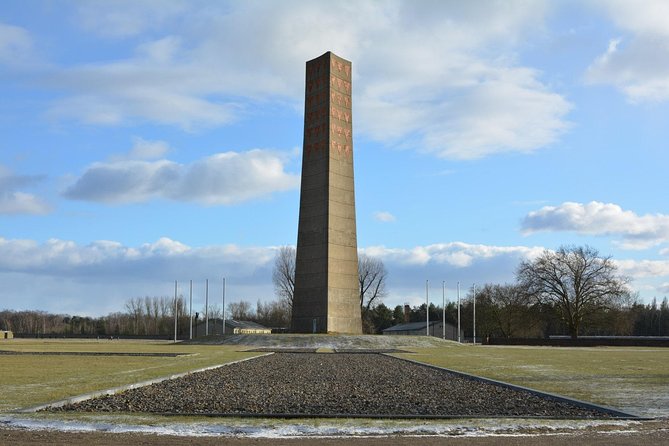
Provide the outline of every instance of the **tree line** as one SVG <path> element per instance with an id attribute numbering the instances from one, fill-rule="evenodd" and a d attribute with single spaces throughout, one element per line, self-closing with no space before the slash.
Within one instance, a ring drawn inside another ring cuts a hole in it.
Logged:
<path id="1" fill-rule="evenodd" d="M 173 298 L 161 297 L 133 298 L 126 302 L 125 311 L 111 313 L 106 316 L 96 317 L 75 316 L 37 311 L 0 310 L 0 328 L 18 333 L 34 335 L 85 336 L 158 336 L 171 337 L 174 333 Z M 542 338 L 551 335 L 569 335 L 568 326 L 561 319 L 558 309 L 549 304 L 529 304 L 524 301 L 513 301 L 518 295 L 515 285 L 488 284 L 476 289 L 477 338 Z M 654 300 L 648 304 L 636 302 L 603 311 L 586 320 L 582 335 L 651 336 L 669 336 L 669 302 L 666 297 L 661 301 Z M 226 317 L 238 320 L 250 320 L 272 328 L 288 328 L 290 323 L 290 312 L 281 301 L 259 302 L 255 305 L 243 300 L 228 305 Z M 426 320 L 426 303 L 406 309 L 401 304 L 389 309 L 382 301 L 369 310 L 366 316 L 366 331 L 379 334 L 386 328 L 407 322 L 421 322 Z M 463 296 L 461 303 L 461 324 L 465 337 L 471 338 L 473 334 L 473 292 L 470 288 Z M 457 302 L 447 302 L 445 314 L 447 323 L 457 326 Z M 189 315 L 185 312 L 178 319 L 178 335 L 183 338 L 189 335 Z M 442 321 L 444 307 L 431 303 L 429 309 L 431 321 Z M 209 318 L 220 318 L 220 308 L 210 308 Z M 204 312 L 199 310 L 197 320 L 194 313 L 194 323 L 204 321 Z M 156 301 L 163 310 L 153 310 Z M 152 311 L 146 311 L 147 300 Z M 180 308 L 184 308 L 185 300 L 181 300 Z M 144 309 L 140 310 L 137 303 L 141 303 Z"/>
<path id="2" fill-rule="evenodd" d="M 666 297 L 658 307 L 656 300 L 650 305 L 639 304 L 638 297 L 628 288 L 629 278 L 620 275 L 611 257 L 601 256 L 597 250 L 588 246 L 563 246 L 554 251 L 544 250 L 537 258 L 521 261 L 516 272 L 516 284 L 488 284 L 469 290 L 461 301 L 460 314 L 461 327 L 467 337 L 474 337 L 474 308 L 478 309 L 475 317 L 478 337 L 527 338 L 546 337 L 552 335 L 567 335 L 574 339 L 581 335 L 669 336 L 669 314 Z M 445 319 L 446 323 L 457 324 L 457 305 L 451 301 L 444 309 L 433 304 L 409 308 L 397 306 L 392 310 L 383 304 L 382 299 L 385 295 L 386 270 L 381 260 L 361 255 L 359 262 L 360 302 L 364 333 L 379 333 L 385 328 L 407 322 L 425 321 L 428 310 L 432 321 Z M 273 277 L 276 293 L 285 303 L 287 308 L 291 308 L 294 289 L 295 248 L 285 247 L 280 249 L 276 257 Z"/>
<path id="3" fill-rule="evenodd" d="M 546 338 L 553 335 L 571 336 L 569 325 L 563 321 L 558 308 L 553 304 L 530 303 L 525 300 L 510 304 L 500 299 L 499 293 L 512 293 L 516 285 L 487 284 L 476 291 L 476 339 L 493 338 Z M 618 307 L 613 307 L 600 311 L 585 319 L 579 335 L 584 336 L 669 336 L 669 303 L 666 297 L 659 303 L 655 298 L 649 305 L 635 301 Z M 424 322 L 426 318 L 426 303 L 408 308 L 405 315 L 405 308 L 401 304 L 389 309 L 385 304 L 380 303 L 369 312 L 368 321 L 373 328 L 373 333 L 380 333 L 387 328 L 408 322 Z M 473 338 L 473 291 L 468 291 L 461 300 L 461 327 L 466 338 Z M 446 302 L 445 322 L 457 327 L 457 302 Z M 429 304 L 430 321 L 442 321 L 444 313 L 442 305 Z"/>
<path id="4" fill-rule="evenodd" d="M 190 319 L 186 299 L 180 295 L 176 300 L 176 308 L 174 297 L 137 297 L 128 299 L 125 303 L 124 310 L 99 317 L 73 316 L 66 314 L 56 314 L 34 310 L 17 311 L 9 310 L 0 311 L 0 329 L 12 331 L 17 334 L 24 334 L 38 336 L 95 336 L 106 337 L 129 336 L 149 336 L 170 337 L 174 335 L 174 321 L 175 309 L 177 313 L 177 334 L 181 339 L 190 335 Z M 246 300 L 227 304 L 226 317 L 241 320 L 254 321 L 271 328 L 286 328 L 290 322 L 289 313 L 280 301 L 268 302 L 259 302 L 254 306 Z M 206 312 L 210 321 L 221 317 L 221 306 L 211 305 Z M 205 310 L 193 311 L 193 325 L 205 321 Z"/>

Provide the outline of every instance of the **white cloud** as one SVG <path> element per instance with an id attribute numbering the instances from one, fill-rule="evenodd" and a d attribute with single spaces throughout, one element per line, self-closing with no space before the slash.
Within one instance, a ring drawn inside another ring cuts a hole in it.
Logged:
<path id="1" fill-rule="evenodd" d="M 13 214 L 27 214 L 40 215 L 49 213 L 51 209 L 49 205 L 41 199 L 35 195 L 16 191 L 12 192 L 0 192 L 0 214 L 12 215 Z"/>
<path id="2" fill-rule="evenodd" d="M 0 215 L 27 214 L 32 214 L 37 215 L 50 213 L 51 208 L 45 201 L 35 195 L 18 190 L 19 188 L 28 187 L 44 179 L 39 176 L 23 176 L 15 174 L 0 164 Z"/>
<path id="3" fill-rule="evenodd" d="M 92 164 L 64 193 L 67 198 L 108 203 L 127 203 L 142 202 L 157 198 L 162 198 L 180 201 L 195 202 L 206 205 L 234 204 L 270 195 L 270 193 L 295 189 L 299 183 L 299 177 L 284 171 L 284 159 L 279 155 L 270 151 L 257 149 L 245 152 L 231 152 L 219 153 L 186 165 L 163 159 L 155 161 L 126 160 Z"/>
<path id="4" fill-rule="evenodd" d="M 252 275 L 255 268 L 262 268 L 273 260 L 274 252 L 273 248 L 241 248 L 234 245 L 194 248 L 177 241 L 164 237 L 152 243 L 147 243 L 137 247 L 127 247 L 118 242 L 102 240 L 83 246 L 71 241 L 51 239 L 41 244 L 31 240 L 9 240 L 0 238 L 0 272 L 27 273 L 42 275 L 73 277 L 79 280 L 106 278 L 113 281 L 125 276 L 129 278 L 143 277 L 154 280 L 166 277 L 183 278 L 184 274 L 199 278 L 204 271 L 215 277 L 220 275 L 221 271 L 234 270 L 235 275 Z"/>
<path id="5" fill-rule="evenodd" d="M 147 160 L 158 159 L 162 158 L 170 152 L 170 146 L 164 141 L 151 141 L 140 138 L 134 138 L 134 146 L 128 154 L 129 159 Z"/>
<path id="6" fill-rule="evenodd" d="M 53 239 L 41 243 L 31 240 L 0 239 L 0 277 L 4 284 L 5 305 L 15 308 L 38 308 L 46 311 L 93 314 L 102 314 L 123 309 L 124 302 L 131 297 L 171 295 L 175 279 L 180 282 L 180 294 L 187 290 L 187 280 L 194 280 L 196 308 L 203 302 L 203 283 L 205 278 L 210 278 L 210 296 L 220 296 L 221 278 L 226 277 L 230 302 L 242 299 L 250 301 L 274 299 L 271 272 L 277 247 L 242 247 L 235 245 L 192 247 L 173 239 L 164 237 L 156 241 L 132 247 L 113 241 L 97 241 L 84 245 L 65 240 Z M 388 271 L 388 297 L 384 300 L 390 307 L 407 302 L 415 303 L 424 300 L 425 280 L 430 280 L 432 299 L 441 299 L 441 282 L 446 281 L 447 299 L 454 300 L 456 286 L 459 281 L 464 296 L 473 283 L 512 283 L 515 279 L 515 271 L 520 261 L 534 258 L 544 250 L 540 247 L 475 245 L 458 242 L 451 242 L 408 248 L 370 247 L 359 250 L 363 253 L 381 258 Z M 653 284 L 657 280 L 669 281 L 669 261 L 624 260 L 616 262 L 621 272 L 634 278 L 636 289 L 657 290 L 661 283 Z"/>
<path id="7" fill-rule="evenodd" d="M 377 221 L 384 222 L 392 222 L 396 220 L 395 216 L 389 212 L 385 211 L 379 211 L 374 213 L 374 217 Z"/>
<path id="8" fill-rule="evenodd" d="M 645 297 L 646 302 L 650 301 L 650 298 L 657 296 L 657 293 L 669 293 L 669 265 L 669 261 L 665 260 L 650 260 L 644 259 L 638 260 L 629 259 L 617 260 L 613 260 L 621 274 L 632 279 L 631 285 L 633 290 L 637 291 Z"/>
<path id="9" fill-rule="evenodd" d="M 110 38 L 125 38 L 137 35 L 148 30 L 159 29 L 161 25 L 185 12 L 187 8 L 187 2 L 179 0 L 171 0 L 167 2 L 160 0 L 116 0 L 112 2 L 104 0 L 90 0 L 76 3 L 78 24 L 85 29 L 96 34 Z"/>
<path id="10" fill-rule="evenodd" d="M 460 242 L 452 242 L 405 248 L 392 248 L 380 246 L 368 247 L 360 250 L 365 254 L 380 258 L 384 263 L 388 271 L 388 297 L 383 300 L 390 307 L 408 302 L 412 304 L 424 302 L 425 296 L 425 281 L 429 280 L 433 289 L 431 293 L 438 292 L 439 300 L 441 299 L 441 282 L 446 281 L 447 299 L 453 300 L 455 287 L 459 281 L 464 296 L 473 283 L 512 283 L 515 279 L 515 271 L 521 260 L 536 258 L 544 249 L 540 247 L 474 245 Z"/>
<path id="11" fill-rule="evenodd" d="M 80 245 L 72 241 L 53 239 L 41 243 L 31 240 L 12 240 L 0 238 L 0 278 L 5 278 L 7 302 L 20 295 L 22 308 L 39 308 L 47 311 L 98 314 L 121 310 L 127 298 L 148 295 L 169 295 L 174 280 L 179 280 L 182 284 L 191 279 L 198 281 L 208 278 L 213 281 L 225 276 L 231 285 L 232 300 L 245 299 L 254 302 L 273 298 L 271 271 L 277 247 L 241 247 L 236 245 L 191 247 L 170 238 L 162 238 L 154 242 L 132 247 L 113 241 L 96 241 L 86 245 Z M 385 301 L 390 305 L 401 304 L 418 289 L 424 290 L 425 278 L 436 283 L 446 280 L 451 291 L 459 280 L 464 290 L 473 283 L 513 281 L 516 265 L 521 259 L 532 258 L 541 252 L 542 248 L 488 246 L 459 243 L 448 243 L 416 247 L 409 249 L 378 247 L 365 248 L 359 251 L 382 258 L 389 272 L 389 289 L 391 294 Z M 60 297 L 67 296 L 67 303 Z"/>
<path id="12" fill-rule="evenodd" d="M 136 77 L 123 84 L 119 79 L 110 79 L 117 76 L 104 70 L 90 70 L 97 71 L 103 84 L 106 77 L 110 83 L 109 88 L 86 85 L 87 81 L 96 75 L 90 72 L 86 73 L 79 72 L 63 73 L 61 79 L 76 83 L 79 78 L 81 82 L 75 95 L 58 101 L 48 110 L 48 115 L 53 118 L 76 118 L 87 124 L 104 125 L 117 125 L 135 121 L 150 121 L 158 124 L 178 126 L 185 130 L 190 131 L 200 128 L 228 124 L 234 120 L 234 104 L 211 101 L 176 86 L 169 79 L 162 79 L 158 69 L 147 67 L 146 73 L 136 73 Z M 160 79 L 154 84 L 156 78 Z"/>
<path id="13" fill-rule="evenodd" d="M 596 3 L 607 12 L 616 25 L 625 30 L 637 33 L 660 36 L 669 37 L 669 4 L 663 0 L 644 0 L 642 7 L 637 3 L 626 0 L 597 0 L 593 3 Z"/>
<path id="14" fill-rule="evenodd" d="M 125 301 L 133 297 L 173 295 L 174 279 L 180 282 L 179 294 L 188 295 L 187 281 L 194 280 L 194 310 L 198 310 L 204 303 L 204 279 L 210 279 L 210 305 L 218 301 L 215 296 L 220 296 L 221 276 L 227 276 L 228 302 L 244 299 L 253 302 L 272 298 L 271 270 L 275 249 L 271 247 L 239 247 L 234 245 L 199 247 L 190 247 L 177 241 L 165 238 L 135 247 L 129 247 L 113 241 L 98 241 L 85 245 L 63 240 L 53 239 L 40 243 L 30 240 L 9 240 L 0 238 L 0 279 L 6 284 L 3 288 L 3 306 L 14 309 L 36 309 L 60 313 L 100 315 L 123 310 Z"/>
<path id="15" fill-rule="evenodd" d="M 14 65 L 23 60 L 32 52 L 32 40 L 29 34 L 25 29 L 15 26 L 0 23 L 0 64 Z"/>
<path id="16" fill-rule="evenodd" d="M 380 258 L 399 265 L 414 265 L 424 266 L 429 264 L 446 265 L 457 268 L 464 268 L 470 266 L 477 261 L 491 259 L 503 256 L 511 256 L 521 258 L 534 258 L 543 252 L 543 248 L 535 247 L 531 248 L 520 246 L 505 247 L 501 246 L 475 245 L 459 242 L 453 242 L 419 246 L 409 249 L 403 248 L 389 248 L 382 246 L 375 246 L 366 248 L 362 251 L 368 255 Z"/>
<path id="17" fill-rule="evenodd" d="M 669 241 L 669 216 L 661 214 L 639 216 L 633 212 L 624 210 L 619 206 L 614 204 L 593 201 L 586 204 L 566 202 L 558 206 L 546 206 L 537 211 L 530 212 L 524 219 L 522 223 L 522 230 L 524 234 L 529 234 L 542 231 L 570 231 L 588 235 L 609 235 L 622 237 L 621 246 L 630 249 L 643 249 Z"/>
<path id="18" fill-rule="evenodd" d="M 101 62 L 64 67 L 45 73 L 43 83 L 67 91 L 67 95 L 52 105 L 50 115 L 57 118 L 73 118 L 92 124 L 114 125 L 145 120 L 189 130 L 231 123 L 254 101 L 276 100 L 301 110 L 305 61 L 330 50 L 354 62 L 354 104 L 357 126 L 362 133 L 397 147 L 410 146 L 446 158 L 475 159 L 503 152 L 532 152 L 555 141 L 569 127 L 564 118 L 572 106 L 540 80 L 542 73 L 515 62 L 516 46 L 533 30 L 540 28 L 549 7 L 545 1 L 518 1 L 499 3 L 377 1 L 307 2 L 249 2 L 224 4 L 207 4 L 207 8 L 180 2 L 157 6 L 152 2 L 93 2 L 80 5 L 83 26 L 93 32 L 109 36 L 144 36 L 134 55 L 112 62 Z"/>
<path id="19" fill-rule="evenodd" d="M 463 59 L 464 67 L 452 67 L 454 77 L 462 79 L 473 77 L 463 85 L 420 86 L 434 92 L 434 97 L 428 102 L 418 97 L 411 97 L 411 90 L 406 90 L 404 99 L 383 101 L 377 97 L 363 97 L 361 107 L 362 127 L 374 137 L 392 143 L 412 134 L 417 136 L 424 150 L 444 158 L 459 159 L 475 159 L 506 152 L 530 153 L 556 140 L 570 126 L 563 119 L 572 106 L 562 97 L 550 91 L 537 80 L 538 73 L 528 69 L 490 66 L 482 66 L 481 62 Z M 471 72 L 470 64 L 479 66 L 478 73 Z"/>
<path id="20" fill-rule="evenodd" d="M 669 261 L 663 260 L 613 260 L 622 274 L 629 276 L 635 279 L 654 278 L 669 276 Z"/>
<path id="21" fill-rule="evenodd" d="M 391 307 L 402 303 L 421 304 L 425 298 L 425 281 L 429 279 L 431 300 L 441 301 L 441 282 L 446 281 L 447 299 L 453 301 L 456 287 L 460 283 L 462 296 L 466 295 L 472 284 L 499 283 L 513 283 L 518 265 L 524 260 L 533 260 L 544 251 L 545 247 L 475 245 L 461 242 L 451 242 L 405 248 L 393 248 L 378 246 L 361 249 L 365 254 L 382 259 L 388 271 L 388 285 L 389 295 L 384 301 Z M 642 293 L 644 297 L 652 296 L 661 287 L 660 282 L 669 280 L 669 260 L 614 260 L 619 273 L 632 279 L 632 288 Z"/>
<path id="22" fill-rule="evenodd" d="M 586 80 L 591 83 L 612 85 L 621 90 L 633 102 L 649 101 L 649 102 L 669 100 L 669 3 L 663 0 L 649 0 L 640 5 L 633 2 L 620 0 L 596 2 L 625 34 L 625 38 L 617 36 L 611 39 L 606 51 L 589 66 L 586 72 Z"/>

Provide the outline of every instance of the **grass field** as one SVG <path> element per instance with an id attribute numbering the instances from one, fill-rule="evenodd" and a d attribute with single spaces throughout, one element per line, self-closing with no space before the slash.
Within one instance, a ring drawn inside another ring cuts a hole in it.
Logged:
<path id="1" fill-rule="evenodd" d="M 0 411 L 8 411 L 42 404 L 82 394 L 121 386 L 251 357 L 259 353 L 244 353 L 234 346 L 184 345 L 171 343 L 166 341 L 46 340 L 13 339 L 0 341 L 0 350 L 28 352 L 88 352 L 183 353 L 187 355 L 172 357 L 111 356 L 41 355 L 0 355 Z"/>
<path id="2" fill-rule="evenodd" d="M 397 355 L 460 371 L 609 406 L 644 416 L 669 416 L 669 349 L 637 348 L 571 348 L 470 346 L 438 341 L 434 346 L 424 347 L 424 338 L 410 339 L 403 337 L 409 346 L 404 348 L 414 353 Z M 0 341 L 0 349 L 27 352 L 125 352 L 148 353 L 182 353 L 186 355 L 173 357 L 0 355 L 0 413 L 42 404 L 73 396 L 107 389 L 246 358 L 260 354 L 240 352 L 245 347 L 233 345 L 198 345 L 176 344 L 164 341 L 52 340 L 35 340 L 15 339 Z"/>
<path id="3" fill-rule="evenodd" d="M 631 413 L 646 416 L 669 416 L 669 349 L 655 348 L 611 347 L 579 348 L 488 346 L 445 346 L 437 348 L 416 349 L 414 354 L 402 354 L 398 356 L 472 374 L 616 408 Z"/>

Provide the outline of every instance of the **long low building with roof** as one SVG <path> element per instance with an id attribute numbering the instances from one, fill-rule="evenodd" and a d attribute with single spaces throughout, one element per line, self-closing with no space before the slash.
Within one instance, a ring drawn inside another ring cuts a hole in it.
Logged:
<path id="1" fill-rule="evenodd" d="M 271 334 L 272 329 L 252 321 L 241 321 L 233 319 L 225 319 L 225 334 Z M 197 337 L 209 335 L 220 335 L 223 324 L 221 318 L 215 318 L 213 319 L 209 319 L 208 323 L 205 321 L 200 321 L 194 325 L 193 336 Z"/>
<path id="2" fill-rule="evenodd" d="M 383 335 L 410 335 L 414 336 L 419 335 L 427 335 L 427 321 L 422 321 L 420 322 L 412 322 L 400 324 L 382 330 Z M 429 331 L 429 335 L 440 338 L 444 335 L 443 325 L 442 321 L 430 321 Z M 457 328 L 453 325 L 446 322 L 445 331 L 445 339 L 457 341 L 458 339 Z M 464 333 L 461 329 L 461 338 L 464 339 Z"/>

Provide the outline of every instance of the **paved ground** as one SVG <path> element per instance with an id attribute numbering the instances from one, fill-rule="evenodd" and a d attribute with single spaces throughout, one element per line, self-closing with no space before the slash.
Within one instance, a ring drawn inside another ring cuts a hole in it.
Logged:
<path id="1" fill-rule="evenodd" d="M 528 433 L 523 436 L 455 437 L 401 437 L 393 436 L 377 438 L 325 438 L 321 437 L 280 439 L 276 438 L 193 437 L 155 435 L 131 433 L 114 434 L 98 432 L 76 433 L 57 431 L 25 430 L 7 429 L 0 426 L 0 444 L 9 446 L 22 445 L 69 445 L 76 446 L 93 445 L 97 446 L 128 445 L 165 446 L 188 445 L 212 446 L 217 445 L 246 446 L 303 446 L 313 444 L 332 446 L 352 445 L 357 446 L 409 445 L 414 446 L 418 444 L 428 446 L 440 445 L 469 446 L 534 446 L 538 444 L 545 446 L 567 446 L 582 445 L 605 446 L 641 445 L 648 446 L 666 446 L 669 442 L 669 419 L 645 422 L 624 431 L 601 431 L 597 428 L 571 433 L 563 433 L 558 435 L 544 434 L 539 436 Z"/>
<path id="2" fill-rule="evenodd" d="M 367 335 L 285 334 L 273 334 L 271 335 L 241 335 L 211 336 L 183 342 L 185 343 L 233 345 L 269 348 L 297 348 L 346 350 L 369 349 L 378 350 L 412 348 L 422 348 L 442 346 L 446 343 L 455 346 L 461 345 L 451 341 L 446 341 L 435 337 L 419 336 L 389 336 Z"/>

